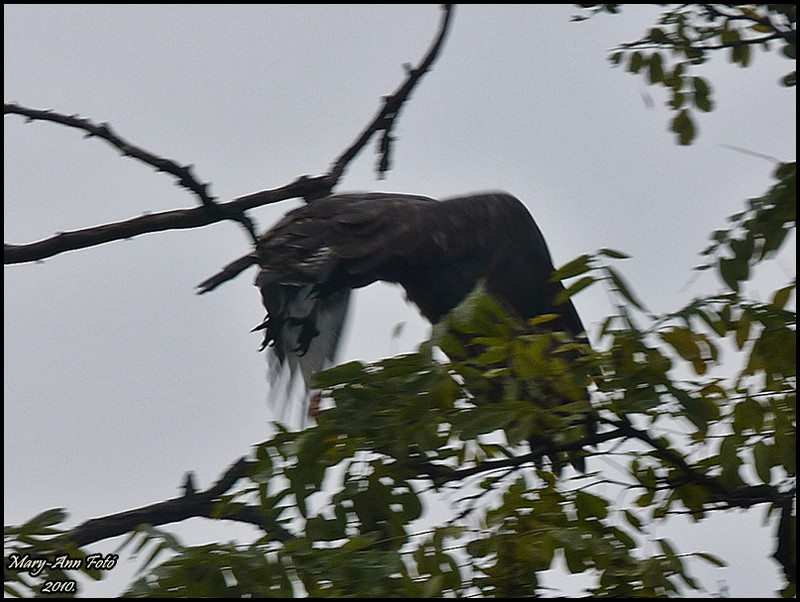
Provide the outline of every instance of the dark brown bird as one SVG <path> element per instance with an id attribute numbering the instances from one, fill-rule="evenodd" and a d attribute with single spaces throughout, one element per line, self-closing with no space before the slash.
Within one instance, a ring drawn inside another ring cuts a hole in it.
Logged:
<path id="1" fill-rule="evenodd" d="M 208 292 L 253 264 L 261 268 L 256 280 L 266 311 L 264 347 L 271 347 L 280 366 L 288 364 L 293 373 L 299 368 L 307 384 L 309 377 L 335 357 L 351 291 L 379 280 L 400 284 L 428 321 L 435 323 L 457 305 L 483 280 L 487 289 L 508 311 L 524 320 L 547 312 L 560 316 L 546 326 L 576 336 L 585 330 L 571 300 L 557 306 L 553 300 L 563 288 L 560 282 L 550 282 L 554 268 L 544 237 L 527 209 L 517 198 L 502 192 L 478 193 L 439 201 L 423 196 L 395 193 L 373 192 L 337 194 L 322 198 L 291 211 L 261 238 L 255 252 L 230 264 L 219 273 L 199 285 L 200 293 Z"/>

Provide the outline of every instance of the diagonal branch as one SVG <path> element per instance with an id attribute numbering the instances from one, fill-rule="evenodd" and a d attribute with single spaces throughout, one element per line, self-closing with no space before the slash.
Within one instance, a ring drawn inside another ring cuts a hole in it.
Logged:
<path id="1" fill-rule="evenodd" d="M 130 532 L 142 523 L 157 526 L 197 517 L 237 521 L 257 526 L 277 541 L 285 542 L 295 538 L 292 533 L 274 522 L 268 523 L 257 505 L 245 505 L 221 509 L 219 505 L 225 494 L 257 463 L 242 457 L 229 468 L 217 482 L 205 491 L 195 492 L 191 477 L 186 481 L 184 495 L 143 507 L 89 520 L 58 537 L 56 542 L 81 547 Z M 675 466 L 690 480 L 708 489 L 713 495 L 712 502 L 725 504 L 729 507 L 747 508 L 757 504 L 770 503 L 781 509 L 781 519 L 778 529 L 778 547 L 773 555 L 782 566 L 787 576 L 794 575 L 796 565 L 791 552 L 794 490 L 783 492 L 770 485 L 743 486 L 732 488 L 726 487 L 715 477 L 707 475 L 687 463 L 681 455 L 653 437 L 646 430 L 636 429 L 625 417 L 616 419 L 600 418 L 600 422 L 612 428 L 604 432 L 591 434 L 581 439 L 552 446 L 551 451 L 562 452 L 573 451 L 617 439 L 637 440 L 647 445 L 667 465 Z M 457 469 L 427 461 L 420 461 L 414 465 L 420 477 L 427 477 L 437 486 L 500 470 L 513 470 L 536 461 L 541 455 L 541 450 L 499 460 L 487 461 L 467 468 Z"/>
<path id="2" fill-rule="evenodd" d="M 153 167 L 159 172 L 164 172 L 175 176 L 178 180 L 178 185 L 189 190 L 195 194 L 205 206 L 213 206 L 214 199 L 208 192 L 209 183 L 202 183 L 197 180 L 192 172 L 193 165 L 182 165 L 170 159 L 160 157 L 124 139 L 115 133 L 107 122 L 97 124 L 88 119 L 73 115 L 66 115 L 50 110 L 43 110 L 27 108 L 14 103 L 4 103 L 4 114 L 11 114 L 24 116 L 28 122 L 39 121 L 47 121 L 78 129 L 86 132 L 85 138 L 98 137 L 121 151 L 124 156 L 135 159 Z"/>
<path id="3" fill-rule="evenodd" d="M 381 146 L 380 160 L 377 167 L 380 177 L 389 169 L 392 143 L 391 131 L 403 105 L 409 98 L 411 93 L 423 75 L 428 72 L 438 55 L 449 28 L 453 12 L 453 6 L 449 4 L 444 4 L 442 18 L 438 34 L 423 60 L 417 68 L 407 68 L 407 78 L 392 95 L 385 97 L 383 106 L 371 123 L 365 128 L 359 136 L 340 156 L 333 164 L 329 173 L 330 177 L 335 181 L 339 181 L 347 166 L 367 143 L 376 132 L 384 131 Z"/>
<path id="4" fill-rule="evenodd" d="M 52 111 L 31 109 L 12 104 L 4 105 L 4 113 L 22 115 L 31 120 L 46 120 L 86 131 L 88 136 L 101 138 L 131 157 L 177 177 L 179 184 L 195 193 L 202 200 L 202 205 L 191 209 L 179 209 L 135 217 L 127 220 L 58 234 L 46 239 L 24 244 L 4 244 L 4 264 L 15 264 L 41 260 L 68 251 L 91 247 L 148 233 L 168 230 L 197 228 L 230 219 L 243 223 L 253 239 L 257 238 L 253 226 L 244 212 L 249 209 L 297 197 L 311 200 L 329 194 L 341 179 L 348 165 L 376 133 L 384 131 L 379 169 L 380 175 L 388 170 L 391 147 L 390 132 L 402 107 L 424 74 L 429 71 L 440 51 L 451 21 L 452 5 L 444 5 L 442 21 L 437 36 L 419 66 L 409 70 L 406 79 L 392 95 L 385 98 L 382 108 L 357 138 L 336 160 L 327 174 L 320 176 L 303 176 L 284 186 L 252 193 L 225 203 L 217 203 L 206 191 L 207 185 L 197 181 L 191 173 L 191 166 L 183 166 L 173 161 L 159 157 L 128 142 L 116 135 L 107 124 L 97 125 L 86 119 L 60 114 Z"/>
<path id="5" fill-rule="evenodd" d="M 206 491 L 196 492 L 187 487 L 185 495 L 156 503 L 143 507 L 89 520 L 58 537 L 60 541 L 80 547 L 127 533 L 143 524 L 157 526 L 181 521 L 195 517 L 201 517 L 239 521 L 257 526 L 273 536 L 276 540 L 285 541 L 294 536 L 278 524 L 266 525 L 259 509 L 253 506 L 245 506 L 232 511 L 219 513 L 215 511 L 215 506 L 223 494 L 230 490 L 237 481 L 245 476 L 251 464 L 247 459 L 241 458 L 229 468 L 219 480 Z"/>

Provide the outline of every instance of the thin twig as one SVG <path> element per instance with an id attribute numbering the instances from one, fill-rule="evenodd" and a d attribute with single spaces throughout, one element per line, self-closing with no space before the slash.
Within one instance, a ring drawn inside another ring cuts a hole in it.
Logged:
<path id="1" fill-rule="evenodd" d="M 428 72 L 438 55 L 448 31 L 453 12 L 453 6 L 449 4 L 444 4 L 442 18 L 438 34 L 423 60 L 417 68 L 407 68 L 408 75 L 406 79 L 392 95 L 385 97 L 383 106 L 372 121 L 332 165 L 329 174 L 334 181 L 338 181 L 344 173 L 347 166 L 368 142 L 375 133 L 383 131 L 379 164 L 377 170 L 381 176 L 389 169 L 392 144 L 391 131 L 402 107 L 423 75 Z"/>
<path id="2" fill-rule="evenodd" d="M 430 462 L 422 462 L 417 467 L 420 473 L 433 479 L 436 484 L 440 485 L 452 481 L 459 481 L 475 475 L 508 468 L 513 468 L 538 461 L 542 454 L 541 450 L 535 450 L 528 453 L 497 460 L 489 460 L 463 469 L 454 469 L 447 466 Z M 595 433 L 574 441 L 548 446 L 547 453 L 558 453 L 582 450 L 585 447 L 627 436 L 617 428 L 601 433 Z"/>
<path id="3" fill-rule="evenodd" d="M 214 198 L 208 192 L 209 183 L 203 183 L 196 179 L 192 171 L 193 165 L 181 165 L 173 160 L 158 156 L 124 139 L 115 133 L 107 122 L 97 124 L 86 118 L 82 118 L 77 115 L 66 115 L 50 110 L 40 110 L 21 106 L 15 103 L 4 103 L 4 114 L 14 114 L 26 117 L 28 122 L 39 121 L 47 121 L 78 129 L 86 132 L 85 138 L 98 137 L 121 151 L 123 156 L 130 157 L 153 167 L 159 172 L 164 172 L 175 176 L 178 180 L 178 185 L 194 193 L 206 207 L 214 206 Z"/>

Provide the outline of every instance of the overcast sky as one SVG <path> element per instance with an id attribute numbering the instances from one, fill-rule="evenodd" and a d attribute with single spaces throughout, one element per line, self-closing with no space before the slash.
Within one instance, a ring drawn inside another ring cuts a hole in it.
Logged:
<path id="1" fill-rule="evenodd" d="M 506 189 L 524 201 L 543 230 L 556 265 L 606 246 L 634 256 L 618 266 L 646 305 L 657 313 L 677 309 L 695 296 L 721 289 L 713 273 L 693 274 L 711 232 L 771 184 L 772 162 L 726 148 L 727 144 L 788 161 L 796 156 L 796 93 L 776 83 L 793 65 L 787 60 L 757 53 L 753 67 L 742 71 L 719 57 L 701 68 L 714 84 L 716 111 L 699 117 L 700 137 L 690 148 L 675 146 L 662 91 L 608 64 L 608 49 L 639 37 L 658 10 L 651 6 L 626 7 L 623 14 L 570 23 L 570 5 L 460 5 L 442 55 L 404 109 L 398 125 L 393 167 L 384 181 L 374 179 L 372 145 L 351 168 L 338 190 L 391 190 L 440 197 L 488 189 Z M 186 470 L 194 471 L 202 488 L 270 433 L 264 356 L 257 352 L 261 335 L 248 332 L 264 316 L 250 273 L 204 297 L 194 295 L 195 285 L 248 249 L 248 239 L 237 225 L 219 224 L 199 230 L 159 233 L 58 256 L 41 263 L 4 268 L 4 523 L 18 523 L 49 507 L 67 507 L 71 524 L 176 496 Z M 382 95 L 392 92 L 404 76 L 403 63 L 418 62 L 436 31 L 440 11 L 436 5 L 160 5 L 136 6 L 4 5 L 4 100 L 109 122 L 119 134 L 157 154 L 195 165 L 197 175 L 223 200 L 288 183 L 301 174 L 322 174 L 374 115 Z M 31 242 L 64 231 L 195 204 L 171 179 L 67 128 L 10 117 L 4 121 L 4 240 L 13 243 Z M 771 532 L 760 528 L 761 508 L 689 525 L 678 520 L 655 529 L 653 537 L 668 537 L 682 551 L 710 551 L 731 562 L 727 570 L 692 561 L 690 569 L 712 593 L 724 581 L 732 597 L 769 597 L 781 584 Z M 414 349 L 430 330 L 396 287 L 374 285 L 357 293 L 342 358 L 372 360 Z M 796 275 L 794 240 L 790 251 L 761 271 L 751 294 L 764 298 Z M 598 286 L 574 300 L 590 332 L 610 312 L 610 300 Z M 234 525 L 206 525 L 196 518 L 180 530 L 189 543 L 232 539 L 244 531 Z M 263 230 L 288 209 L 292 202 L 252 212 Z M 125 578 L 87 590 L 90 595 L 118 591 Z M 106 554 L 117 545 L 105 541 L 94 548 Z M 406 323 L 400 338 L 391 337 L 397 323 Z"/>

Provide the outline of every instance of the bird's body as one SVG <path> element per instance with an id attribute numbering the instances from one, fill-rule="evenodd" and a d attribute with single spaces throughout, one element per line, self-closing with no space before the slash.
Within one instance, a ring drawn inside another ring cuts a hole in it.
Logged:
<path id="1" fill-rule="evenodd" d="M 487 291 L 500 301 L 508 311 L 524 320 L 547 312 L 559 315 L 547 327 L 577 336 L 585 329 L 571 301 L 556 306 L 554 299 L 563 288 L 560 282 L 550 282 L 554 268 L 544 237 L 525 206 L 512 195 L 497 192 L 467 195 L 440 201 L 421 196 L 393 193 L 360 193 L 338 194 L 322 198 L 289 212 L 260 239 L 255 253 L 238 260 L 200 285 L 201 292 L 209 291 L 255 263 L 261 267 L 256 280 L 268 315 L 262 327 L 266 330 L 264 345 L 272 347 L 279 362 L 301 370 L 306 380 L 335 356 L 351 290 L 379 281 L 399 283 L 426 318 L 434 324 L 458 304 L 483 280 Z"/>

